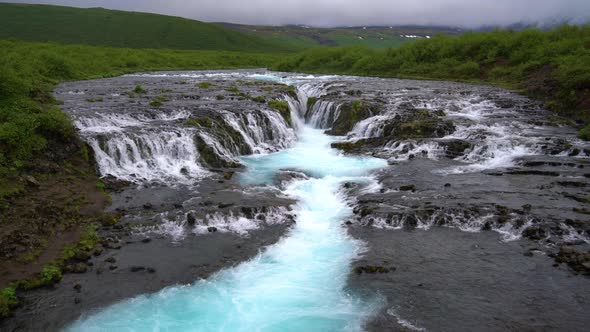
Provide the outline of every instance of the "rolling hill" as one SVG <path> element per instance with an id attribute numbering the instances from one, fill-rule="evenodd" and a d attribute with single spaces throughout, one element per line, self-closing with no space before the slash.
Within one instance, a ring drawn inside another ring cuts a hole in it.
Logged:
<path id="1" fill-rule="evenodd" d="M 273 26 L 255 26 L 225 23 L 217 23 L 220 25 L 236 31 L 252 34 L 269 41 L 289 44 L 303 48 L 311 48 L 319 46 L 348 46 L 361 45 L 373 48 L 395 48 L 407 42 L 411 42 L 421 38 L 431 37 L 437 34 L 455 35 L 462 32 L 456 28 L 444 27 L 400 26 L 373 26 L 321 28 L 301 25 Z"/>
<path id="2" fill-rule="evenodd" d="M 35 42 L 53 42 L 63 44 L 81 44 L 99 46 L 138 48 L 155 48 L 260 52 L 283 52 L 300 50 L 295 46 L 263 39 L 252 34 L 244 33 L 213 24 L 177 17 L 145 13 L 110 10 L 99 8 L 83 9 L 79 8 L 45 5 L 35 5 L 0 3 L 0 39 L 16 39 Z"/>

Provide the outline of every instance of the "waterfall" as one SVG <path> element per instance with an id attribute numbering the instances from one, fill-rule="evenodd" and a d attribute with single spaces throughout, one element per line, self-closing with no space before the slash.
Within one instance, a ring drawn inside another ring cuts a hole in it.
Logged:
<path id="1" fill-rule="evenodd" d="M 110 110 L 74 113 L 75 123 L 82 136 L 94 150 L 99 171 L 102 176 L 110 175 L 122 180 L 136 182 L 190 183 L 208 174 L 194 140 L 199 139 L 212 149 L 218 158 L 230 162 L 237 161 L 236 157 L 242 154 L 256 154 L 274 152 L 291 146 L 296 140 L 295 132 L 278 112 L 265 109 L 258 109 L 253 111 L 234 112 L 222 110 L 218 112 L 220 125 L 213 128 L 187 126 L 184 122 L 194 114 L 186 110 L 164 111 L 148 111 L 129 113 L 120 113 Z M 228 130 L 236 132 L 239 136 L 232 135 Z"/>

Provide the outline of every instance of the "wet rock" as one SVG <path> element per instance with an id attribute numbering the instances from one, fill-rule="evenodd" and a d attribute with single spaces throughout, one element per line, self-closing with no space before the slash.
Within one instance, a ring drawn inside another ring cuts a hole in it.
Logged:
<path id="1" fill-rule="evenodd" d="M 150 203 L 145 203 L 143 206 L 143 208 L 147 210 L 149 209 L 153 209 L 153 205 Z"/>
<path id="2" fill-rule="evenodd" d="M 186 217 L 187 223 L 190 226 L 194 226 L 196 223 L 196 218 L 193 213 L 187 213 Z"/>
<path id="3" fill-rule="evenodd" d="M 410 191 L 414 192 L 416 190 L 415 185 L 403 185 L 399 187 L 399 190 L 402 191 Z"/>
<path id="4" fill-rule="evenodd" d="M 146 268 L 143 266 L 133 266 L 130 268 L 131 272 L 137 272 L 144 271 Z"/>
<path id="5" fill-rule="evenodd" d="M 113 271 L 114 270 L 118 268 L 118 266 L 116 265 L 110 265 L 109 268 L 109 270 Z"/>
<path id="6" fill-rule="evenodd" d="M 75 263 L 77 264 L 73 264 L 66 266 L 65 271 L 69 273 L 79 273 L 77 274 L 86 273 L 88 270 L 88 266 L 84 263 Z"/>
<path id="7" fill-rule="evenodd" d="M 530 239 L 534 241 L 538 241 L 543 239 L 547 237 L 548 235 L 548 230 L 541 226 L 532 226 L 527 228 L 522 232 L 522 236 Z"/>
<path id="8" fill-rule="evenodd" d="M 223 178 L 226 180 L 230 180 L 233 176 L 235 172 L 233 171 L 228 171 L 224 172 Z"/>
<path id="9" fill-rule="evenodd" d="M 550 176 L 556 177 L 560 175 L 559 174 L 558 172 L 550 171 L 529 170 L 516 170 L 512 171 L 508 171 L 504 173 L 506 174 L 519 175 L 531 175 Z"/>
<path id="10" fill-rule="evenodd" d="M 100 256 L 102 254 L 103 250 L 102 248 L 94 248 L 94 251 L 92 251 L 92 255 L 95 256 Z"/>
<path id="11" fill-rule="evenodd" d="M 75 254 L 74 258 L 80 261 L 86 261 L 90 259 L 91 257 L 90 253 L 86 251 L 79 251 Z"/>
<path id="12" fill-rule="evenodd" d="M 439 146 L 443 147 L 445 151 L 445 157 L 452 159 L 459 157 L 464 155 L 466 151 L 472 148 L 474 146 L 469 142 L 464 140 L 456 139 L 451 140 L 438 141 Z"/>
<path id="13" fill-rule="evenodd" d="M 110 263 L 115 263 L 116 261 L 117 260 L 113 257 L 107 257 L 109 258 L 105 259 L 105 262 Z"/>
<path id="14" fill-rule="evenodd" d="M 151 267 L 148 267 L 147 270 L 148 273 L 155 273 L 156 271 L 157 270 Z"/>
<path id="15" fill-rule="evenodd" d="M 111 175 L 108 175 L 102 178 L 101 177 L 101 181 L 104 185 L 107 190 L 116 192 L 120 192 L 124 189 L 132 185 L 134 183 L 127 181 L 121 180 Z"/>
<path id="16" fill-rule="evenodd" d="M 217 232 L 217 228 L 213 226 L 211 226 L 207 228 L 208 232 L 210 233 Z"/>
<path id="17" fill-rule="evenodd" d="M 563 246 L 558 253 L 555 258 L 556 263 L 565 263 L 574 271 L 586 274 L 590 274 L 590 251 L 584 252 L 573 247 L 569 246 Z"/>
<path id="18" fill-rule="evenodd" d="M 81 292 L 82 285 L 80 283 L 76 283 L 73 288 L 79 293 Z"/>
<path id="19" fill-rule="evenodd" d="M 147 243 L 151 242 L 151 238 L 145 238 L 140 241 L 143 243 Z"/>
<path id="20" fill-rule="evenodd" d="M 81 299 L 77 297 L 74 298 L 74 303 L 77 304 L 81 303 Z"/>
<path id="21" fill-rule="evenodd" d="M 357 274 L 361 274 L 365 273 L 369 274 L 382 273 L 387 273 L 395 271 L 395 268 L 388 268 L 383 266 L 371 265 L 366 265 L 364 266 L 358 266 L 354 268 L 354 272 Z"/>
<path id="22" fill-rule="evenodd" d="M 445 183 L 444 186 L 446 188 L 451 187 L 451 184 L 449 183 Z"/>

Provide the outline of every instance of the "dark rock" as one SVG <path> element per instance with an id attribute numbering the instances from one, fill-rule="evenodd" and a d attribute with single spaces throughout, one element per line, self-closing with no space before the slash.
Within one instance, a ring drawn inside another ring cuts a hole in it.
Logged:
<path id="1" fill-rule="evenodd" d="M 148 267 L 147 270 L 148 273 L 155 273 L 156 271 L 157 270 L 151 267 Z"/>
<path id="2" fill-rule="evenodd" d="M 196 222 L 196 218 L 195 218 L 194 214 L 190 213 L 187 213 L 186 217 L 187 221 L 187 224 L 190 226 L 194 226 Z"/>
<path id="3" fill-rule="evenodd" d="M 88 266 L 84 263 L 75 263 L 77 264 L 70 265 L 69 272 L 74 273 L 84 273 L 88 271 Z"/>
<path id="4" fill-rule="evenodd" d="M 548 233 L 548 232 L 544 227 L 540 226 L 532 226 L 522 231 L 522 236 L 523 236 L 530 239 L 534 241 L 538 241 L 543 239 L 547 237 Z"/>
<path id="5" fill-rule="evenodd" d="M 107 257 L 109 258 L 105 259 L 105 262 L 111 263 L 115 263 L 116 261 L 117 260 L 113 257 Z"/>
<path id="6" fill-rule="evenodd" d="M 367 265 L 363 266 L 358 266 L 354 268 L 354 272 L 358 274 L 366 273 L 370 274 L 381 273 L 387 273 L 395 271 L 395 268 L 389 268 L 382 266 L 370 265 Z"/>
<path id="7" fill-rule="evenodd" d="M 226 171 L 223 176 L 225 180 L 230 180 L 233 176 L 235 172 L 233 171 Z"/>
<path id="8" fill-rule="evenodd" d="M 76 283 L 73 288 L 79 293 L 81 291 L 82 285 L 80 283 Z"/>
<path id="9" fill-rule="evenodd" d="M 145 238 L 140 241 L 143 243 L 147 243 L 151 242 L 151 238 Z"/>
<path id="10" fill-rule="evenodd" d="M 508 171 L 504 173 L 506 174 L 521 175 L 534 175 L 547 176 L 551 176 L 555 177 L 559 176 L 559 173 L 553 171 L 549 171 L 529 170 L 516 170 L 512 171 Z"/>
<path id="11" fill-rule="evenodd" d="M 225 208 L 230 207 L 236 204 L 232 203 L 220 203 L 218 206 L 218 208 L 222 209 Z"/>
<path id="12" fill-rule="evenodd" d="M 445 182 L 444 187 L 448 187 L 446 188 L 451 187 L 451 184 L 450 183 L 446 183 Z"/>
<path id="13" fill-rule="evenodd" d="M 74 298 L 74 303 L 77 304 L 81 303 L 81 299 L 77 297 Z"/>
<path id="14" fill-rule="evenodd" d="M 130 268 L 131 272 L 135 272 L 144 271 L 146 268 L 142 266 L 133 266 Z"/>
<path id="15" fill-rule="evenodd" d="M 473 145 L 467 141 L 462 140 L 458 139 L 453 139 L 451 140 L 444 140 L 438 142 L 439 146 L 444 147 L 445 151 L 445 157 L 453 159 L 464 155 L 466 150 L 472 149 Z"/>
<path id="16" fill-rule="evenodd" d="M 580 272 L 586 274 L 590 274 L 590 252 L 584 252 L 573 247 L 567 246 L 563 246 L 558 253 L 555 258 L 556 263 L 565 263 L 572 269 L 577 272 Z"/>
<path id="17" fill-rule="evenodd" d="M 109 271 L 110 269 L 111 271 L 117 269 L 118 267 L 119 266 L 112 264 L 114 265 L 110 265 L 109 267 Z"/>
<path id="18" fill-rule="evenodd" d="M 90 253 L 86 251 L 78 251 L 75 255 L 75 259 L 76 259 L 80 261 L 86 261 L 90 259 L 91 257 Z"/>
<path id="19" fill-rule="evenodd" d="M 410 191 L 414 192 L 416 190 L 415 185 L 403 185 L 399 187 L 399 190 L 402 191 Z"/>
<path id="20" fill-rule="evenodd" d="M 212 226 L 211 226 L 207 228 L 208 232 L 213 233 L 213 232 L 217 232 L 217 228 Z"/>
<path id="21" fill-rule="evenodd" d="M 145 203 L 143 206 L 144 209 L 152 209 L 153 207 L 154 206 L 150 203 Z"/>

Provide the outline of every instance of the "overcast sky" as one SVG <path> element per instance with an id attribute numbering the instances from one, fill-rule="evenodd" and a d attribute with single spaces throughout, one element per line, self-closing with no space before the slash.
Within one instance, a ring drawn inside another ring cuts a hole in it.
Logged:
<path id="1" fill-rule="evenodd" d="M 574 23 L 590 22 L 590 0 L 363 0 L 50 0 L 30 1 L 14 0 L 8 1 L 0 0 L 0 2 L 15 2 L 56 4 L 83 7 L 102 7 L 116 9 L 159 13 L 186 17 L 203 21 L 269 25 L 300 24 L 319 26 L 378 25 L 403 25 L 408 24 L 431 25 L 446 25 L 468 27 L 475 27 L 483 25 L 506 25 L 518 22 L 552 22 L 556 20 L 570 19 Z"/>

